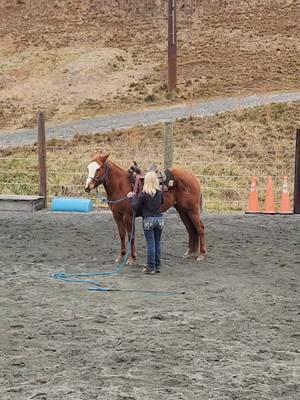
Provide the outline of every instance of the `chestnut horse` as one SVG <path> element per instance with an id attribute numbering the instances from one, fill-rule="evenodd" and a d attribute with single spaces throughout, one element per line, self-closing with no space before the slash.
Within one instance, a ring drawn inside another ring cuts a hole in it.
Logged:
<path id="1" fill-rule="evenodd" d="M 117 225 L 121 242 L 121 248 L 120 253 L 116 261 L 120 262 L 123 258 L 126 252 L 126 231 L 129 239 L 132 231 L 132 217 L 133 213 L 130 201 L 126 196 L 128 192 L 132 191 L 132 185 L 128 171 L 123 169 L 109 159 L 108 161 L 109 154 L 104 156 L 96 153 L 88 167 L 89 175 L 86 181 L 85 190 L 88 193 L 102 184 L 106 192 L 113 215 L 115 221 Z M 189 247 L 184 256 L 191 258 L 195 257 L 199 262 L 205 258 L 206 252 L 204 234 L 204 227 L 200 215 L 200 211 L 202 207 L 202 199 L 200 185 L 196 177 L 189 172 L 178 168 L 171 168 L 170 171 L 175 180 L 174 186 L 164 193 L 164 203 L 162 207 L 163 212 L 173 206 L 177 211 L 181 219 L 185 226 L 189 236 Z M 133 236 L 131 243 L 131 256 L 128 263 L 132 263 L 136 256 L 135 240 Z"/>

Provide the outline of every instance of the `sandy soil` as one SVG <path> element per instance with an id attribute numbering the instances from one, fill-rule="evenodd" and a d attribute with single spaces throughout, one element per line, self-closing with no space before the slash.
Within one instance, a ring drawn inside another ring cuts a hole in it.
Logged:
<path id="1" fill-rule="evenodd" d="M 118 292 L 102 294 L 88 291 L 86 285 L 61 283 L 51 279 L 50 275 L 61 270 L 79 272 L 111 270 L 118 245 L 116 229 L 110 214 L 53 214 L 48 211 L 34 214 L 20 214 L 0 213 L 0 263 L 1 285 L 0 300 L 1 314 L 0 335 L 0 396 L 2 400 L 36 399 L 41 400 L 143 399 L 147 400 L 166 399 L 270 400 L 299 398 L 300 357 L 299 352 L 299 278 L 300 250 L 299 241 L 300 219 L 295 216 L 288 217 L 204 215 L 209 253 L 208 260 L 200 265 L 182 258 L 187 238 L 176 214 L 167 215 L 164 237 L 163 269 L 160 276 L 144 276 L 140 271 L 146 253 L 139 220 L 138 224 L 139 265 L 127 268 L 121 276 L 99 280 L 107 286 L 126 289 L 185 290 L 185 295 L 168 296 Z"/>

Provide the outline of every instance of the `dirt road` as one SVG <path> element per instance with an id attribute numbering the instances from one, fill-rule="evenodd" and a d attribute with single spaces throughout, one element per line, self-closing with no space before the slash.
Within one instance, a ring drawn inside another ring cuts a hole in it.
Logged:
<path id="1" fill-rule="evenodd" d="M 200 117 L 213 115 L 218 113 L 273 103 L 281 103 L 300 100 L 300 92 L 284 93 L 276 94 L 256 95 L 240 98 L 226 98 L 206 102 L 189 104 L 166 108 L 154 109 L 151 110 L 147 109 L 143 111 L 126 113 L 104 117 L 71 122 L 59 125 L 47 126 L 47 138 L 62 138 L 67 139 L 71 138 L 77 133 L 83 134 L 100 133 L 108 132 L 112 130 L 119 130 L 124 129 L 138 125 L 149 125 L 161 122 L 173 121 L 179 118 L 186 118 L 190 116 Z M 14 132 L 0 132 L 0 148 L 36 143 L 37 135 L 36 129 L 27 129 Z"/>

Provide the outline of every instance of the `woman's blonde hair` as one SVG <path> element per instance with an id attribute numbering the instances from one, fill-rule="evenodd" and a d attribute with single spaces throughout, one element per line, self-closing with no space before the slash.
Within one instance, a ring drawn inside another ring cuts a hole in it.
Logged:
<path id="1" fill-rule="evenodd" d="M 156 173 L 153 171 L 149 171 L 151 172 L 147 172 L 144 179 L 144 184 L 143 191 L 153 197 L 158 189 L 159 190 L 160 190 L 159 186 L 159 182 Z"/>

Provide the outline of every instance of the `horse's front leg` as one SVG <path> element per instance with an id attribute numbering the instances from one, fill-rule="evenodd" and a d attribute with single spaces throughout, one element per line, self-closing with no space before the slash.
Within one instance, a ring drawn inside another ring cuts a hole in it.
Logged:
<path id="1" fill-rule="evenodd" d="M 134 221 L 131 215 L 127 215 L 129 216 L 124 217 L 124 221 L 127 231 L 128 238 L 129 242 L 131 239 L 131 254 L 128 260 L 129 265 L 132 265 L 136 259 L 136 255 L 135 236 L 135 230 Z"/>
<path id="2" fill-rule="evenodd" d="M 126 237 L 126 227 L 123 218 L 123 216 L 118 213 L 113 213 L 113 215 L 117 225 L 120 239 L 121 246 L 120 250 L 120 254 L 117 256 L 116 261 L 118 263 L 122 261 L 126 253 L 126 243 L 125 245 Z"/>

